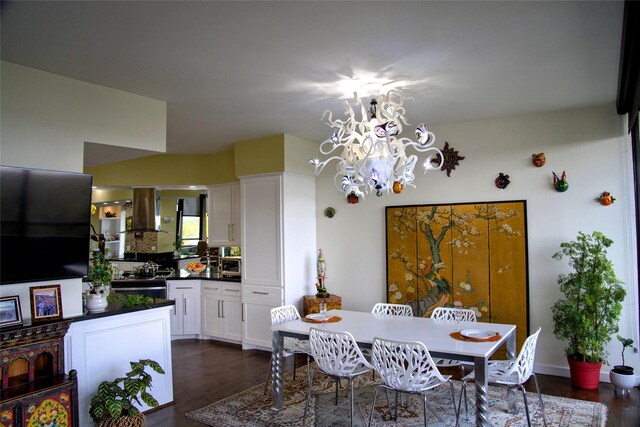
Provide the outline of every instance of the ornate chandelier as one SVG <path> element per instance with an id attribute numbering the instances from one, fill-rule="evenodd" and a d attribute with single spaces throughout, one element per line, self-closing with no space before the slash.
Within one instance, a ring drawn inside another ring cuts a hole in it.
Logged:
<path id="1" fill-rule="evenodd" d="M 321 162 L 317 159 L 309 160 L 315 167 L 315 176 L 319 175 L 327 164 L 333 160 L 337 160 L 337 172 L 334 178 L 335 187 L 347 196 L 351 194 L 360 197 L 375 191 L 376 196 L 380 196 L 385 192 L 400 193 L 407 185 L 415 188 L 413 171 L 418 159 L 416 154 L 407 155 L 406 150 L 411 147 L 418 152 L 433 152 L 423 162 L 424 174 L 429 170 L 441 168 L 445 157 L 438 148 L 434 147 L 435 137 L 423 123 L 416 128 L 416 141 L 406 137 L 398 137 L 402 132 L 403 126 L 408 124 L 405 118 L 404 97 L 396 91 L 390 91 L 385 95 L 381 95 L 371 100 L 368 111 L 358 95 L 354 93 L 355 109 L 345 100 L 344 105 L 346 119 L 333 120 L 331 111 L 326 110 L 322 117 L 333 130 L 332 136 L 320 144 L 320 154 L 330 157 Z M 356 113 L 359 110 L 361 120 L 356 119 Z"/>

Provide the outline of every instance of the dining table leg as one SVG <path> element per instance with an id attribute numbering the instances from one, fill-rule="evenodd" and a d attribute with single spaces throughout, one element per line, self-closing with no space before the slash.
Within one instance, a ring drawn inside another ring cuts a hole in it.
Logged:
<path id="1" fill-rule="evenodd" d="M 474 363 L 475 365 L 475 373 L 476 401 L 476 427 L 487 427 L 491 426 L 489 418 L 488 386 L 488 359 L 484 357 L 475 357 Z"/>
<path id="2" fill-rule="evenodd" d="M 271 365 L 272 381 L 272 410 L 279 411 L 284 409 L 283 398 L 283 378 L 284 368 L 283 364 L 284 360 L 283 354 L 284 338 L 278 331 L 273 331 L 272 336 L 272 356 L 271 360 L 272 366 Z"/>

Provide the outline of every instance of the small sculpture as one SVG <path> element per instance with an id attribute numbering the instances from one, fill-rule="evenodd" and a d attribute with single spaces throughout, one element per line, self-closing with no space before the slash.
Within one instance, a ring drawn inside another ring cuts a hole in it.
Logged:
<path id="1" fill-rule="evenodd" d="M 502 173 L 499 173 L 499 175 L 495 180 L 495 184 L 497 188 L 504 189 L 510 184 L 509 177 L 509 175 L 506 175 Z"/>
<path id="2" fill-rule="evenodd" d="M 459 152 L 452 147 L 450 149 L 448 142 L 445 142 L 445 146 L 442 150 L 443 161 L 440 171 L 447 171 L 447 176 L 450 177 L 451 170 L 455 170 L 456 165 L 459 165 L 459 161 L 466 159 L 464 156 L 459 156 Z M 431 163 L 439 164 L 440 160 L 440 156 L 435 156 L 437 157 L 431 159 Z"/>
<path id="3" fill-rule="evenodd" d="M 318 280 L 316 284 L 317 293 L 316 296 L 321 298 L 325 298 L 330 296 L 325 286 L 326 276 L 326 264 L 324 256 L 321 249 L 319 251 L 317 261 L 317 274 Z"/>
<path id="4" fill-rule="evenodd" d="M 545 165 L 546 161 L 545 155 L 544 152 L 540 152 L 542 153 L 534 154 L 532 156 L 532 161 L 533 165 L 537 167 L 541 167 Z"/>
<path id="5" fill-rule="evenodd" d="M 603 205 L 606 206 L 613 204 L 615 200 L 615 199 L 610 193 L 605 191 L 599 196 L 597 200 Z"/>
<path id="6" fill-rule="evenodd" d="M 566 179 L 566 171 L 564 171 L 559 179 L 555 172 L 552 172 L 553 176 L 554 184 L 555 189 L 559 192 L 564 192 L 568 189 L 569 185 Z"/>

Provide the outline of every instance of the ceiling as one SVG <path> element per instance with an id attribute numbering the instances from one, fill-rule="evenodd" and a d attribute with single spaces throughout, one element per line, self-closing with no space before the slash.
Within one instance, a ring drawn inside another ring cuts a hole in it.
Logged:
<path id="1" fill-rule="evenodd" d="M 208 153 L 230 148 L 234 142 L 285 133 L 320 142 L 329 136 L 329 128 L 321 119 L 326 108 L 342 115 L 341 99 L 350 98 L 355 87 L 363 98 L 391 86 L 400 88 L 416 100 L 407 104 L 407 118 L 412 125 L 426 121 L 429 126 L 606 103 L 615 103 L 624 5 L 622 1 L 548 2 L 399 2 L 260 1 L 256 2 L 129 1 L 1 2 L 1 56 L 3 60 L 167 102 L 167 153 Z M 151 153 L 87 143 L 84 165 L 92 166 Z"/>

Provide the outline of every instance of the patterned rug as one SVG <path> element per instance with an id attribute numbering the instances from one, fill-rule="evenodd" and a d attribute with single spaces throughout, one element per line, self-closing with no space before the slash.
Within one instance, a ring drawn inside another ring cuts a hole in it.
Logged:
<path id="1" fill-rule="evenodd" d="M 277 413 L 271 410 L 271 399 L 270 390 L 264 395 L 264 384 L 255 387 L 197 410 L 186 413 L 186 417 L 210 426 L 223 427 L 250 427 L 301 426 L 306 396 L 306 366 L 298 371 L 294 384 L 291 372 L 284 375 L 285 388 L 284 397 L 285 409 Z M 314 378 L 313 399 L 305 427 L 333 427 L 349 425 L 350 398 L 346 397 L 347 382 L 343 380 L 343 387 L 339 392 L 338 405 L 335 405 L 335 382 L 327 377 L 318 374 Z M 606 420 L 606 406 L 600 403 L 543 395 L 548 426 L 581 426 L 604 427 Z M 378 394 L 372 426 L 414 427 L 424 425 L 422 400 L 414 396 L 405 395 L 404 404 L 398 409 L 398 421 L 394 422 L 388 408 L 385 394 L 381 390 Z M 428 426 L 455 426 L 455 416 L 449 386 L 444 385 L 428 393 L 427 418 Z M 504 388 L 490 387 L 490 422 L 497 427 L 512 427 L 527 426 L 526 414 L 523 406 L 521 393 L 517 394 L 520 410 L 516 415 L 506 413 L 506 393 Z M 354 426 L 367 426 L 374 389 L 380 380 L 374 381 L 366 374 L 356 379 Z M 527 393 L 533 426 L 543 425 L 536 393 Z M 474 387 L 470 385 L 468 389 L 469 407 L 468 421 L 464 419 L 463 405 L 460 426 L 475 426 Z M 462 383 L 456 381 L 453 385 L 457 403 Z M 390 392 L 392 406 L 394 397 Z"/>

